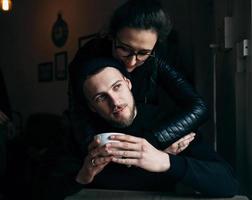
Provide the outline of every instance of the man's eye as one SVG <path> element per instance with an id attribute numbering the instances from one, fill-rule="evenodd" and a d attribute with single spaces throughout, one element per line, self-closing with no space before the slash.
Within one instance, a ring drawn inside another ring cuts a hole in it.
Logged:
<path id="1" fill-rule="evenodd" d="M 114 90 L 119 90 L 121 88 L 121 84 L 118 84 L 114 86 Z"/>
<path id="2" fill-rule="evenodd" d="M 104 101 L 106 98 L 106 96 L 105 95 L 101 95 L 95 98 L 95 102 L 99 103 Z"/>

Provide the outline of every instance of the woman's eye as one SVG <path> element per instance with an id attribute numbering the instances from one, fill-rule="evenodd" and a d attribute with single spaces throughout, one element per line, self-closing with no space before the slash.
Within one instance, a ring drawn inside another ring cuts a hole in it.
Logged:
<path id="1" fill-rule="evenodd" d="M 150 52 L 143 52 L 139 51 L 138 54 L 139 55 L 143 56 L 150 55 L 152 53 Z"/>
<path id="2" fill-rule="evenodd" d="M 123 46 L 119 46 L 118 48 L 119 48 L 123 51 L 128 53 L 129 52 L 131 51 L 127 48 Z"/>

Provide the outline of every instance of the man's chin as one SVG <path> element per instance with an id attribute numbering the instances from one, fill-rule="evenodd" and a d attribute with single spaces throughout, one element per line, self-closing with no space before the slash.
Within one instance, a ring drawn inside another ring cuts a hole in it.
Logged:
<path id="1" fill-rule="evenodd" d="M 135 109 L 129 109 L 129 111 L 125 109 L 120 113 L 116 115 L 112 115 L 110 119 L 108 121 L 111 125 L 117 128 L 125 128 L 130 126 L 133 122 L 136 116 L 137 112 L 137 110 L 135 106 L 132 107 Z"/>
<path id="2" fill-rule="evenodd" d="M 110 123 L 111 125 L 117 128 L 125 128 L 131 125 L 132 124 L 134 119 L 133 119 L 129 118 L 131 119 L 127 119 L 121 120 L 123 119 L 119 120 L 111 120 Z"/>

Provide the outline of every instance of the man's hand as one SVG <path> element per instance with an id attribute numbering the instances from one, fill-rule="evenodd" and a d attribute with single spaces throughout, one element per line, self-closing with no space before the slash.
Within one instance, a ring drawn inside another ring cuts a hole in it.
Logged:
<path id="1" fill-rule="evenodd" d="M 148 171 L 153 172 L 162 172 L 167 171 L 170 167 L 170 162 L 169 155 L 166 153 L 156 149 L 146 140 L 142 138 L 136 137 L 129 135 L 114 135 L 109 137 L 111 138 L 110 139 L 121 141 L 119 142 L 108 143 L 107 145 L 109 150 L 108 151 L 109 154 L 113 155 L 112 161 L 119 164 L 123 164 L 129 166 L 133 165 L 134 166 L 139 167 Z"/>
<path id="2" fill-rule="evenodd" d="M 182 138 L 175 142 L 167 148 L 164 151 L 164 152 L 169 153 L 175 155 L 179 154 L 181 152 L 187 148 L 192 141 L 193 141 L 196 134 L 195 133 L 191 133 L 183 137 Z"/>
<path id="3" fill-rule="evenodd" d="M 9 120 L 9 119 L 5 113 L 0 110 L 0 124 L 2 125 L 6 124 Z"/>
<path id="4" fill-rule="evenodd" d="M 99 139 L 97 139 L 90 143 L 90 144 L 88 148 L 89 152 L 87 156 L 85 158 L 84 163 L 77 176 L 76 179 L 77 182 L 82 184 L 86 184 L 91 183 L 96 175 L 101 172 L 106 165 L 112 160 L 112 156 L 109 156 L 108 153 L 108 149 L 107 144 L 101 147 L 99 145 L 100 142 Z"/>

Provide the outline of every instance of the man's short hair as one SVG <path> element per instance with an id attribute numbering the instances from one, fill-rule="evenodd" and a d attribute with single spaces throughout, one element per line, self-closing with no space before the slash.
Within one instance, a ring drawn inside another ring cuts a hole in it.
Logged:
<path id="1" fill-rule="evenodd" d="M 114 58 L 106 57 L 100 57 L 96 58 L 93 58 L 85 60 L 83 63 L 80 63 L 79 71 L 76 78 L 77 78 L 76 84 L 77 83 L 76 87 L 78 92 L 77 93 L 77 97 L 81 99 L 78 99 L 84 102 L 83 103 L 85 102 L 85 96 L 83 91 L 83 87 L 84 83 L 87 79 L 89 77 L 99 72 L 103 69 L 107 67 L 111 67 L 116 69 L 120 71 L 121 72 L 123 76 L 130 79 L 130 75 L 127 70 L 125 66 Z"/>

